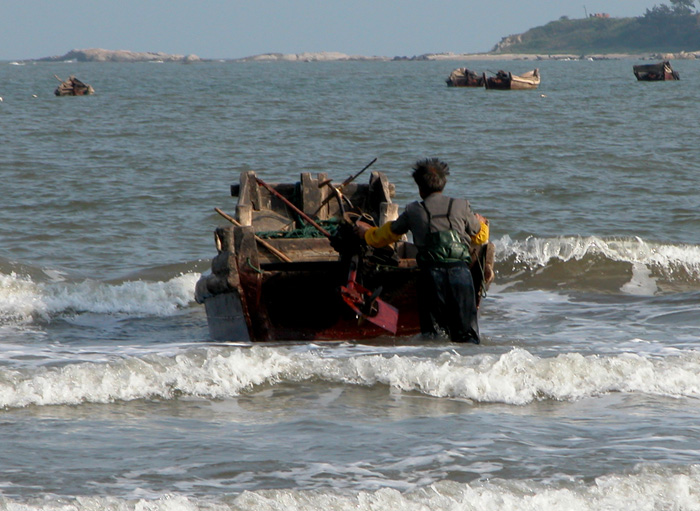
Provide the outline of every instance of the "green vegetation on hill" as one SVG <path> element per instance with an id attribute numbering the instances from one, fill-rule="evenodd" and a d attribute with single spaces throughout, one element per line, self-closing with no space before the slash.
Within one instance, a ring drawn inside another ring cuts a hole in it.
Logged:
<path id="1" fill-rule="evenodd" d="M 542 26 L 531 29 L 525 33 L 506 37 L 494 48 L 493 53 L 573 53 L 577 54 L 596 53 L 618 53 L 675 52 L 700 50 L 700 14 L 692 10 L 693 0 L 671 0 L 672 6 L 656 6 L 646 12 L 644 16 L 632 18 L 617 18 L 591 17 L 583 19 L 569 19 L 565 17 Z"/>

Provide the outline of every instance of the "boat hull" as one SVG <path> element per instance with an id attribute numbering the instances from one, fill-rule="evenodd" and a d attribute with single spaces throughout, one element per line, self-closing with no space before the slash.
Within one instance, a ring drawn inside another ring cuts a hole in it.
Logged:
<path id="1" fill-rule="evenodd" d="M 339 288 L 347 283 L 348 265 L 340 261 L 329 263 L 300 264 L 296 270 L 289 262 L 284 270 L 269 266 L 261 273 L 243 268 L 239 270 L 240 288 L 217 294 L 203 297 L 211 338 L 221 341 L 261 342 L 268 341 L 357 340 L 393 335 L 356 314 L 342 299 Z M 396 336 L 414 335 L 420 332 L 416 291 L 417 268 L 392 268 L 379 271 L 367 271 L 362 284 L 370 289 L 382 288 L 381 300 L 399 310 Z M 210 277 L 202 277 L 204 283 Z"/>

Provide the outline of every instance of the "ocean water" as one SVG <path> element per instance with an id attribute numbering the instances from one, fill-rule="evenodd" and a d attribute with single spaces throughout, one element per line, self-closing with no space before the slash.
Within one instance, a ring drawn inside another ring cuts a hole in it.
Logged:
<path id="1" fill-rule="evenodd" d="M 195 64 L 0 63 L 0 477 L 0 508 L 16 510 L 148 509 L 153 510 L 602 510 L 700 509 L 700 144 L 700 62 L 676 61 L 680 82 L 637 83 L 631 71 L 635 61 L 519 61 L 491 62 L 205 63 Z M 497 278 L 480 310 L 481 346 L 409 338 L 383 339 L 377 343 L 332 342 L 261 345 L 214 343 L 209 337 L 203 307 L 193 302 L 194 286 L 214 255 L 213 229 L 226 223 L 213 210 L 235 211 L 229 189 L 242 171 L 255 170 L 266 182 L 297 181 L 301 172 L 326 172 L 338 183 L 371 161 L 395 183 L 400 205 L 417 197 L 409 174 L 413 161 L 436 155 L 452 165 L 448 193 L 469 198 L 475 210 L 489 218 L 497 253 Z M 465 65 L 482 72 L 541 70 L 542 84 L 536 92 L 447 88 L 444 81 L 452 69 Z M 71 74 L 94 86 L 94 97 L 54 98 L 57 78 Z"/>

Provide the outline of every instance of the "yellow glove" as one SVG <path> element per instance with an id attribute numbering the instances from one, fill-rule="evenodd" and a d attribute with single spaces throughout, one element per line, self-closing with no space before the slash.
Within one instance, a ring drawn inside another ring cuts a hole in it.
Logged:
<path id="1" fill-rule="evenodd" d="M 481 228 L 478 233 L 470 237 L 473 244 L 478 245 L 482 245 L 488 242 L 489 238 L 489 225 L 488 220 L 484 219 L 481 223 Z"/>
<path id="2" fill-rule="evenodd" d="M 391 230 L 391 226 L 392 222 L 387 222 L 379 228 L 375 227 L 372 227 L 366 231 L 364 237 L 367 244 L 375 248 L 379 248 L 387 246 L 401 239 L 401 235 L 393 233 Z"/>

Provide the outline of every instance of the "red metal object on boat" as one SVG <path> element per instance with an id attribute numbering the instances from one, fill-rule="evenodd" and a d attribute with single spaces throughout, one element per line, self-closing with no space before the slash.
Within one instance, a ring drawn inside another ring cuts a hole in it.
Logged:
<path id="1" fill-rule="evenodd" d="M 341 287 L 341 295 L 346 304 L 358 315 L 358 321 L 366 320 L 396 335 L 399 315 L 398 309 L 378 298 L 382 288 L 380 287 L 373 292 L 363 286 L 357 282 L 357 272 L 358 256 L 353 256 L 351 263 L 348 281 L 347 285 Z"/>

